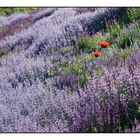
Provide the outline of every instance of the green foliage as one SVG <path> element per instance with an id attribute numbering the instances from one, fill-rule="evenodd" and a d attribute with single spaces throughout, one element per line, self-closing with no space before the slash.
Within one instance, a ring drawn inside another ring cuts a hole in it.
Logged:
<path id="1" fill-rule="evenodd" d="M 78 56 L 77 55 L 76 61 L 80 64 L 91 63 L 89 62 L 95 61 L 96 58 L 94 57 L 90 54 L 85 53 L 87 54 L 82 54 Z"/>
<path id="2" fill-rule="evenodd" d="M 87 75 L 81 75 L 81 77 L 80 75 L 78 80 L 79 82 L 79 86 L 82 88 L 84 88 L 85 85 L 88 81 Z"/>
<path id="3" fill-rule="evenodd" d="M 129 46 L 132 45 L 133 42 L 132 41 L 130 37 L 127 33 L 125 33 L 121 34 L 118 38 L 118 40 L 117 44 L 119 47 L 124 49 Z"/>
<path id="4" fill-rule="evenodd" d="M 63 48 L 59 51 L 62 52 L 64 54 L 70 53 L 71 52 L 73 48 L 71 47 L 66 47 L 64 48 Z"/>
<path id="5" fill-rule="evenodd" d="M 57 68 L 55 68 L 51 70 L 48 72 L 48 77 L 53 77 L 58 75 L 59 73 L 59 69 Z"/>
<path id="6" fill-rule="evenodd" d="M 72 64 L 74 65 L 71 64 L 65 63 L 61 65 L 61 66 L 62 67 L 58 66 L 48 72 L 48 76 L 51 77 L 53 77 L 59 75 L 61 71 L 63 71 L 65 75 L 76 74 L 81 74 L 85 67 L 83 66 L 85 65 L 79 64 Z"/>
<path id="7" fill-rule="evenodd" d="M 70 65 L 67 67 L 62 68 L 64 72 L 66 75 L 73 74 L 78 74 L 82 73 L 83 69 L 84 69 L 84 65 L 80 64 L 76 64 L 74 65 Z"/>
<path id="8" fill-rule="evenodd" d="M 113 37 L 113 38 L 117 37 L 122 29 L 121 25 L 117 23 L 114 24 L 108 27 L 108 31 L 111 37 Z"/>
<path id="9" fill-rule="evenodd" d="M 115 43 L 113 42 L 116 37 L 118 36 L 122 29 L 121 25 L 117 23 L 116 23 L 110 26 L 108 26 L 107 31 L 109 33 L 109 37 L 108 40 L 110 44 Z"/>
<path id="10" fill-rule="evenodd" d="M 124 48 L 129 47 L 133 45 L 135 44 L 133 43 L 138 43 L 140 41 L 139 37 L 140 29 L 140 24 L 138 20 L 140 19 L 140 8 L 129 8 L 128 12 L 126 13 L 128 13 L 128 17 L 131 22 L 129 22 L 125 24 L 122 18 L 122 22 L 121 23 L 119 22 L 115 22 L 114 24 L 110 25 L 106 25 L 107 30 L 106 30 L 108 35 L 107 38 L 108 41 L 111 46 L 112 44 L 117 47 L 120 48 L 126 49 Z"/>
<path id="11" fill-rule="evenodd" d="M 28 7 L 30 8 L 25 7 L 27 8 L 17 8 L 11 7 L 13 8 L 0 8 L 0 16 L 8 16 L 14 13 L 26 13 L 36 9 L 37 8 Z"/>
<path id="12" fill-rule="evenodd" d="M 93 51 L 101 50 L 100 49 L 100 47 L 98 47 L 100 42 L 105 41 L 106 40 L 106 36 L 104 36 L 100 33 L 97 33 L 95 36 L 91 37 L 80 38 L 77 42 L 76 45 L 76 47 L 75 47 L 78 53 L 82 52 L 80 51 L 90 53 Z"/>
<path id="13" fill-rule="evenodd" d="M 133 126 L 135 126 L 135 122 L 137 118 L 137 121 L 140 115 L 140 113 L 138 111 L 139 105 L 134 101 L 129 101 L 128 104 L 128 113 L 126 114 L 122 113 L 124 112 L 124 106 L 121 105 L 120 108 L 119 116 L 120 115 L 118 122 L 119 122 L 119 124 L 120 128 L 118 132 L 124 132 L 125 128 L 128 128 L 132 131 Z"/>
<path id="14" fill-rule="evenodd" d="M 121 52 L 121 57 L 124 59 L 129 58 L 127 57 L 131 56 L 132 52 L 130 49 L 126 49 Z"/>
<path id="15" fill-rule="evenodd" d="M 87 51 L 91 50 L 92 46 L 94 45 L 93 38 L 89 38 L 91 37 L 87 38 L 83 38 L 79 39 L 77 43 L 78 51 L 82 50 L 83 51 Z"/>
<path id="16" fill-rule="evenodd" d="M 128 16 L 131 21 L 140 19 L 140 8 L 129 8 L 128 12 Z"/>
<path id="17" fill-rule="evenodd" d="M 74 74 L 78 75 L 78 80 L 80 87 L 84 87 L 84 85 L 88 82 L 88 78 L 92 77 L 91 76 L 90 72 L 86 69 L 85 65 L 91 63 L 91 66 L 94 60 L 90 53 L 93 51 L 101 51 L 102 54 L 105 62 L 106 61 L 108 60 L 108 57 L 111 57 L 110 52 L 110 47 L 112 48 L 111 52 L 113 56 L 115 50 L 112 46 L 116 46 L 119 50 L 119 48 L 123 48 L 125 50 L 120 51 L 120 56 L 124 59 L 129 57 L 130 55 L 131 57 L 131 50 L 132 50 L 131 46 L 140 41 L 139 36 L 140 30 L 139 26 L 139 22 L 135 22 L 130 24 L 116 23 L 110 26 L 108 26 L 107 31 L 107 33 L 101 34 L 102 33 L 97 33 L 97 34 L 91 37 L 80 38 L 76 43 L 75 46 L 68 48 L 64 48 L 61 50 L 60 51 L 65 54 L 69 53 L 74 50 L 73 49 L 77 51 L 79 53 L 78 54 L 73 61 L 74 61 L 74 63 L 61 66 L 59 72 L 62 71 L 67 75 Z M 101 47 L 99 47 L 99 43 L 103 41 L 107 41 L 112 45 L 106 50 L 101 50 Z M 95 76 L 104 76 L 104 70 L 101 68 L 97 68 L 97 70 L 94 66 L 95 72 Z M 121 127 L 122 124 L 118 124 L 118 127 Z"/>
<path id="18" fill-rule="evenodd" d="M 114 25 L 112 25 L 112 26 L 108 28 L 109 35 L 107 40 L 108 40 L 110 44 L 114 44 L 114 46 L 117 46 L 115 47 L 126 49 L 124 48 L 129 47 L 133 45 L 134 45 L 135 42 L 140 40 L 139 38 L 139 34 L 140 30 L 139 25 L 138 26 L 136 22 L 134 25 L 133 25 L 126 27 L 128 26 L 123 26 L 123 29 L 118 23 Z M 126 30 L 129 29 L 129 31 Z M 132 31 L 131 29 L 132 27 Z"/>
<path id="19" fill-rule="evenodd" d="M 134 124 L 135 123 L 135 119 L 137 119 L 137 118 L 140 114 L 138 111 L 139 107 L 140 106 L 136 103 L 134 102 L 136 101 L 129 101 L 128 106 L 128 116 L 130 121 Z"/>
<path id="20" fill-rule="evenodd" d="M 128 26 L 128 25 L 123 27 L 122 31 L 113 39 L 111 35 L 110 37 L 109 35 L 108 40 L 110 39 L 111 40 L 112 38 L 112 42 L 116 47 L 126 49 L 127 47 L 129 48 L 136 43 L 140 42 L 139 35 L 140 31 L 140 27 L 139 22 L 136 22 L 132 23 L 132 24 Z"/>
<path id="21" fill-rule="evenodd" d="M 0 52 L 0 57 L 7 56 L 8 56 L 8 51 L 4 50 L 5 51 Z"/>

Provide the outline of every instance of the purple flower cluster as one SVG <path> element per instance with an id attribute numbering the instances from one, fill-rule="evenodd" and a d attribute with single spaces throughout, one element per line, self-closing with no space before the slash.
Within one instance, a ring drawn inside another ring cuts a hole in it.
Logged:
<path id="1" fill-rule="evenodd" d="M 56 10 L 47 8 L 49 14 L 51 10 L 56 12 L 51 14 L 47 17 L 42 18 L 42 13 L 40 16 L 41 19 L 36 21 L 34 24 L 26 29 L 25 28 L 20 32 L 18 32 L 13 35 L 5 36 L 5 37 L 0 43 L 0 51 L 3 47 L 4 49 L 8 48 L 12 48 L 18 45 L 22 45 L 23 46 L 28 44 L 28 48 L 30 45 L 31 51 L 32 52 L 37 53 L 37 54 L 41 52 L 46 48 L 49 46 L 58 48 L 61 47 L 69 46 L 73 45 L 77 38 L 78 38 L 85 35 L 90 34 L 96 30 L 96 31 L 102 28 L 102 24 L 101 21 L 105 20 L 104 18 L 105 16 L 107 20 L 111 18 L 115 15 L 117 19 L 117 14 L 123 13 L 124 10 L 125 12 L 125 8 L 101 8 L 97 10 L 94 11 L 96 12 L 87 12 L 79 15 L 75 15 L 77 11 L 73 8 L 66 8 L 62 9 L 62 8 Z M 43 14 L 48 12 L 44 10 Z M 32 22 L 28 22 L 26 23 L 30 23 Z"/>
<path id="2" fill-rule="evenodd" d="M 40 78 L 39 72 L 40 74 L 51 67 L 51 64 L 48 58 L 47 62 L 40 57 L 36 58 L 27 58 L 22 54 L 14 56 L 16 54 L 11 54 L 8 60 L 3 59 L 3 66 L 0 67 L 0 97 L 1 101 L 0 110 L 0 131 L 3 132 L 124 132 L 126 128 L 132 128 L 136 124 L 135 120 L 138 116 L 133 116 L 131 109 L 133 107 L 135 112 L 140 101 L 140 67 L 139 63 L 140 59 L 140 51 L 136 51 L 126 62 L 126 65 L 124 66 L 117 65 L 113 67 L 110 67 L 109 72 L 107 67 L 105 67 L 105 76 L 101 77 L 93 77 L 93 80 L 89 81 L 89 83 L 85 89 L 80 89 L 77 91 L 72 91 L 67 88 L 59 89 L 54 86 L 54 82 L 52 78 L 45 79 L 46 84 L 44 84 Z M 72 80 L 76 77 L 67 76 L 68 81 L 65 81 L 66 84 L 74 84 L 75 81 Z M 24 86 L 22 82 L 17 81 L 17 85 L 15 87 L 16 82 L 14 80 L 20 79 L 25 78 Z M 109 60 L 108 65 L 113 65 L 109 63 L 111 62 Z M 36 80 L 34 80 L 34 76 L 36 76 Z M 11 81 L 8 81 L 10 77 Z M 62 83 L 58 83 L 59 86 Z"/>
<path id="3" fill-rule="evenodd" d="M 0 58 L 1 65 L 0 66 L 0 132 L 124 132 L 128 127 L 131 131 L 135 127 L 140 119 L 140 115 L 139 111 L 140 101 L 140 53 L 139 49 L 135 50 L 132 50 L 132 55 L 124 61 L 117 53 L 114 59 L 114 51 L 108 61 L 103 63 L 103 59 L 99 59 L 91 64 L 93 66 L 85 65 L 93 73 L 93 77 L 88 82 L 85 88 L 80 89 L 77 85 L 78 80 L 76 74 L 63 75 L 63 72 L 55 77 L 49 77 L 49 72 L 57 66 L 61 66 L 67 62 L 73 61 L 75 57 L 74 50 L 71 49 L 71 53 L 65 54 L 61 49 L 66 46 L 69 47 L 75 42 L 78 37 L 89 34 L 89 30 L 96 29 L 96 25 L 99 25 L 101 21 L 103 21 L 105 16 L 108 19 L 124 10 L 121 8 L 98 8 L 93 12 L 82 12 L 81 14 L 77 14 L 76 8 L 50 8 L 38 10 L 34 15 L 34 22 L 28 29 L 24 29 L 13 35 L 9 35 L 0 41 L 0 51 L 7 49 L 10 50 L 13 48 L 26 48 L 19 51 L 9 52 L 8 56 Z M 103 76 L 96 76 L 94 73 L 94 66 L 97 62 L 102 67 L 105 73 Z M 47 54 L 42 54 L 44 48 L 47 48 Z M 53 63 L 51 59 L 58 59 L 57 63 Z M 33 56 L 34 53 L 42 55 Z M 20 21 L 24 23 L 24 20 L 20 19 Z M 48 55 L 50 52 L 55 54 Z"/>

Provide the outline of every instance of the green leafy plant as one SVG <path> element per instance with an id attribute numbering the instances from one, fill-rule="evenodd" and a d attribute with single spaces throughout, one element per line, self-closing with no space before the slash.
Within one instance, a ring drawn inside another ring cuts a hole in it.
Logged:
<path id="1" fill-rule="evenodd" d="M 59 73 L 59 69 L 57 68 L 55 68 L 51 70 L 48 72 L 48 77 L 53 77 L 58 75 Z"/>
<path id="2" fill-rule="evenodd" d="M 125 49 L 125 48 L 130 46 L 131 44 L 132 46 L 132 42 L 133 43 L 131 38 L 130 37 L 127 33 L 123 33 L 125 34 L 121 34 L 118 39 L 118 43 L 117 41 L 119 47 Z"/>
<path id="3" fill-rule="evenodd" d="M 121 57 L 124 59 L 129 58 L 127 57 L 131 56 L 132 52 L 130 49 L 126 49 L 121 52 Z"/>
<path id="4" fill-rule="evenodd" d="M 0 57 L 7 56 L 9 55 L 7 54 L 9 54 L 7 50 L 3 50 L 5 51 L 0 52 Z"/>
<path id="5" fill-rule="evenodd" d="M 79 80 L 79 85 L 82 89 L 88 81 L 87 75 L 83 75 L 79 76 L 78 82 Z"/>
<path id="6" fill-rule="evenodd" d="M 87 51 L 91 50 L 92 46 L 94 45 L 93 40 L 94 39 L 89 37 L 87 38 L 83 38 L 79 39 L 76 45 L 79 52 L 80 50 L 83 51 Z"/>
<path id="7" fill-rule="evenodd" d="M 66 75 L 73 74 L 78 74 L 82 73 L 83 69 L 84 69 L 84 65 L 80 64 L 73 64 L 75 65 L 70 65 L 67 67 L 63 67 L 62 69 Z"/>
<path id="8" fill-rule="evenodd" d="M 76 43 L 76 47 L 75 47 L 78 53 L 80 53 L 82 51 L 83 52 L 90 53 L 97 50 L 98 48 L 100 51 L 100 47 L 97 48 L 98 45 L 99 47 L 99 43 L 105 40 L 106 40 L 106 36 L 104 36 L 100 33 L 97 33 L 95 36 L 91 37 L 80 38 Z"/>
<path id="9" fill-rule="evenodd" d="M 66 47 L 64 48 L 63 48 L 59 51 L 61 52 L 65 54 L 66 54 L 72 51 L 73 48 L 71 47 Z"/>
<path id="10" fill-rule="evenodd" d="M 108 40 L 110 44 L 114 43 L 114 39 L 118 36 L 122 29 L 121 25 L 118 23 L 116 23 L 112 25 L 107 27 L 107 31 L 109 34 Z"/>
<path id="11" fill-rule="evenodd" d="M 140 19 L 140 8 L 130 8 L 128 11 L 128 16 L 131 21 L 133 20 L 137 20 Z"/>

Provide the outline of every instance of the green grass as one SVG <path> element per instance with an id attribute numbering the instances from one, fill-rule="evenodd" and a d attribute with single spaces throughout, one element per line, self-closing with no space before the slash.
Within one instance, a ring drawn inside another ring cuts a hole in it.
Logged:
<path id="1" fill-rule="evenodd" d="M 121 50 L 120 56 L 124 59 L 125 59 L 131 56 L 132 55 L 132 51 L 130 49 L 126 49 L 122 51 Z"/>
<path id="2" fill-rule="evenodd" d="M 98 47 L 100 42 L 105 41 L 106 41 L 106 36 L 103 36 L 100 32 L 98 33 L 93 37 L 89 37 L 81 38 L 76 42 L 75 47 L 76 51 L 80 54 L 81 52 L 84 53 L 82 52 L 91 53 L 93 51 L 99 51 L 100 49 L 100 47 Z"/>
<path id="3" fill-rule="evenodd" d="M 137 20 L 140 19 L 140 8 L 130 8 L 128 11 L 128 16 L 131 21 Z"/>
<path id="4" fill-rule="evenodd" d="M 31 8 L 33 7 L 26 8 L 28 7 L 24 8 L 17 8 L 13 7 L 11 8 L 0 8 L 0 16 L 9 16 L 14 13 L 27 13 L 33 10 L 38 9 L 36 8 Z"/>

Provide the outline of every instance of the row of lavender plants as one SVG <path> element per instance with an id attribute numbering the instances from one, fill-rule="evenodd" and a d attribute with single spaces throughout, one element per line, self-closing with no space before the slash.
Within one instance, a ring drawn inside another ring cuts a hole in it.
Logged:
<path id="1" fill-rule="evenodd" d="M 32 24 L 41 19 L 44 17 L 50 16 L 56 9 L 57 8 L 47 8 L 49 9 L 38 8 L 38 9 L 31 11 L 28 15 L 27 13 L 25 14 L 17 13 L 10 15 L 12 16 L 6 17 L 1 17 L 0 20 L 0 30 L 1 36 L 0 34 L 0 39 L 4 39 L 6 36 L 10 36 L 16 34 L 14 33 L 20 32 L 20 31 L 25 29 L 31 26 Z"/>
<path id="2" fill-rule="evenodd" d="M 30 26 L 37 21 L 45 17 L 47 17 L 51 15 L 57 10 L 59 9 L 61 12 L 61 8 L 39 8 L 35 10 L 34 10 L 28 14 L 17 14 L 17 13 L 10 15 L 12 16 L 6 17 L 0 17 L 0 23 L 1 29 L 0 27 L 1 34 L 0 38 L 3 39 L 5 36 L 12 35 L 12 33 L 17 32 L 19 31 L 17 29 L 21 30 L 20 31 Z M 73 8 L 73 9 L 77 14 L 79 13 L 91 11 L 92 12 L 96 9 L 94 8 Z M 56 22 L 58 21 L 59 23 L 58 18 Z M 65 17 L 67 16 L 65 15 L 64 15 Z"/>
<path id="3" fill-rule="evenodd" d="M 51 16 L 38 21 L 33 25 L 35 31 L 36 27 L 42 26 L 39 35 L 43 29 L 45 29 L 43 38 L 50 41 L 46 47 L 48 50 L 50 47 L 54 54 L 49 56 L 50 50 L 39 56 L 33 58 L 31 55 L 38 46 L 42 47 L 48 42 L 40 41 L 41 36 L 34 34 L 34 45 L 30 46 L 30 42 L 26 42 L 30 47 L 28 49 L 17 52 L 12 52 L 7 56 L 5 56 L 0 59 L 1 63 L 0 68 L 0 97 L 1 101 L 0 106 L 0 131 L 3 132 L 124 132 L 128 128 L 133 131 L 139 120 L 140 112 L 139 114 L 140 78 L 139 64 L 140 58 L 140 54 L 139 50 L 132 49 L 132 55 L 124 61 L 124 59 L 119 56 L 121 50 L 114 49 L 116 56 L 112 55 L 107 63 L 107 66 L 103 69 L 105 73 L 101 76 L 94 75 L 83 89 L 79 87 L 75 90 L 72 90 L 65 86 L 59 89 L 56 85 L 57 80 L 49 72 L 57 65 L 52 61 L 55 58 L 63 57 L 59 64 L 62 68 L 63 62 L 67 61 L 72 62 L 75 58 L 75 49 L 71 48 L 62 48 L 63 51 L 55 50 L 58 46 L 62 47 L 65 41 L 60 38 L 58 41 L 59 45 L 55 42 L 53 46 L 53 41 L 57 40 L 59 36 L 52 38 L 53 34 L 50 36 L 49 32 L 53 29 L 49 21 L 54 21 L 55 30 L 52 33 L 56 34 L 60 27 L 65 27 L 62 25 L 67 25 L 69 21 L 67 16 L 71 15 L 73 20 L 73 9 L 65 9 L 61 10 L 57 10 L 54 15 Z M 72 74 L 70 77 L 66 77 L 72 86 L 77 84 L 75 78 Z M 88 15 L 87 23 L 91 22 L 93 17 L 88 22 L 91 13 L 85 13 L 77 15 L 81 19 Z M 20 45 L 13 44 L 14 47 L 25 47 L 24 39 L 25 35 L 19 41 Z M 33 32 L 30 30 L 25 30 L 27 37 L 31 36 L 32 38 Z M 94 61 L 93 66 L 100 63 L 100 58 Z M 70 52 L 66 55 L 63 54 L 65 49 Z M 9 47 L 11 47 L 10 42 L 5 41 Z M 73 35 L 68 28 L 66 32 Z M 76 21 L 71 23 L 70 22 L 72 28 Z M 81 34 L 84 35 L 83 28 Z M 55 18 L 56 15 L 61 18 Z M 97 15 L 101 15 L 97 11 Z M 94 67 L 92 67 L 94 74 Z M 60 83 L 58 80 L 58 87 Z M 132 36 L 135 36 L 134 32 Z M 70 39 L 68 35 L 67 39 Z M 18 37 L 18 35 L 14 38 Z"/>
<path id="4" fill-rule="evenodd" d="M 10 115 L 11 111 L 14 113 L 12 117 L 10 116 L 7 117 L 7 111 L 4 116 L 4 121 L 9 121 L 9 124 L 10 130 L 9 129 L 7 125 L 2 130 L 2 131 L 16 131 L 20 132 L 24 131 L 28 132 L 32 131 L 36 132 L 38 131 L 43 132 L 63 132 L 64 128 L 61 129 L 61 131 L 57 128 L 56 130 L 57 123 L 53 126 L 51 122 L 50 127 L 49 129 L 44 129 L 43 125 L 44 126 L 46 122 L 44 122 L 44 117 L 43 115 L 40 121 L 39 119 L 36 115 L 37 124 L 36 129 L 28 128 L 30 126 L 23 127 L 21 123 L 20 122 L 18 126 L 11 126 L 14 122 L 14 116 L 19 115 L 20 121 L 23 120 L 22 115 L 28 116 L 29 111 L 32 115 L 32 110 L 29 109 L 34 108 L 35 103 L 38 107 L 38 103 L 35 102 L 42 102 L 44 96 L 47 98 L 54 98 L 53 96 L 59 95 L 56 97 L 57 99 L 60 94 L 60 100 L 62 99 L 66 99 L 68 95 L 73 97 L 73 93 L 77 95 L 77 97 L 81 95 L 78 88 L 78 91 L 72 91 L 66 88 L 67 89 L 60 90 L 56 87 L 55 86 L 54 80 L 53 78 L 47 79 L 48 77 L 47 72 L 53 68 L 53 65 L 48 57 L 43 58 L 43 56 L 37 57 L 38 58 L 27 57 L 26 51 L 21 51 L 19 54 L 15 53 L 10 54 L 8 59 L 3 58 L 2 62 L 3 64 L 1 67 L 1 88 L 2 94 L 3 92 L 1 99 L 5 100 L 5 103 L 7 107 L 6 110 L 10 109 L 9 113 Z M 32 123 L 35 116 L 31 115 L 29 121 L 28 119 L 30 125 Z M 71 80 L 72 82 L 72 85 L 76 85 L 76 83 L 73 83 L 75 80 L 73 82 L 73 77 L 70 77 L 69 83 Z M 33 104 L 30 104 L 24 101 L 30 100 L 29 99 L 33 100 L 32 102 Z M 116 59 L 119 65 L 122 65 L 120 59 L 116 58 Z M 46 108 L 51 107 L 46 103 L 44 103 L 44 107 L 46 104 Z M 109 64 L 107 68 L 109 69 L 113 67 Z M 52 106 L 52 110 L 49 112 L 52 113 L 54 109 L 55 110 Z M 9 117 L 13 119 L 10 123 L 9 119 Z M 9 102 L 9 103 L 10 104 L 6 103 L 8 101 L 13 101 L 13 103 Z M 51 127 L 52 125 L 55 129 L 53 131 Z M 82 131 L 78 130 L 77 129 L 77 132 L 82 132 L 87 130 Z M 18 99 L 22 96 L 22 101 Z M 60 53 L 58 56 L 55 54 L 56 57 L 59 57 Z M 11 93 L 14 94 L 11 98 Z M 99 62 L 100 61 L 95 62 L 98 64 Z M 101 131 L 107 131 L 105 129 Z M 5 96 L 4 98 L 3 99 L 3 94 Z M 2 115 L 4 110 L 2 110 Z M 50 97 L 46 97 L 47 96 L 52 96 Z M 67 61 L 70 61 L 67 59 L 66 57 Z M 24 94 L 24 98 L 23 96 L 22 94 Z M 47 117 L 48 119 L 48 115 L 47 113 Z M 42 126 L 40 129 L 40 125 Z M 71 56 L 70 59 L 72 58 Z M 25 110 L 25 115 L 24 113 Z M 122 130 L 117 130 L 120 131 Z"/>
<path id="5" fill-rule="evenodd" d="M 69 84 L 73 86 L 73 84 L 70 84 L 70 82 L 69 78 L 71 78 L 71 75 L 60 75 L 61 71 L 65 70 L 67 73 L 70 72 L 69 74 L 72 74 L 71 69 L 73 70 L 76 68 L 75 72 L 77 72 L 76 74 L 78 73 L 78 77 L 76 76 L 77 79 L 81 73 L 83 74 L 83 79 L 87 74 L 87 72 L 92 74 L 96 69 L 94 60 L 89 56 L 91 55 L 82 54 L 78 56 L 74 56 L 78 54 L 75 51 L 75 49 L 67 47 L 68 48 L 63 48 L 61 52 L 61 50 L 59 50 L 56 55 L 54 48 L 51 48 L 52 49 L 54 54 L 48 57 L 48 53 L 50 53 L 50 47 L 49 49 L 48 47 L 48 52 L 46 51 L 44 57 L 43 55 L 39 57 L 35 58 L 29 56 L 28 49 L 25 52 L 24 50 L 20 52 L 20 54 L 15 53 L 13 54 L 9 54 L 10 58 L 8 60 L 4 58 L 5 59 L 1 59 L 1 64 L 3 68 L 1 72 L 1 78 L 3 82 L 3 79 L 10 79 L 10 83 L 15 87 L 19 82 L 24 84 L 25 82 L 26 84 L 26 79 L 27 77 L 32 85 L 33 81 L 39 77 L 42 79 L 46 77 L 52 77 L 56 75 L 58 75 L 57 79 L 56 80 L 56 85 L 61 88 L 62 86 L 65 82 L 69 85 Z M 116 53 L 116 49 L 112 50 L 113 46 L 109 47 L 108 55 L 109 59 L 111 57 L 113 53 Z M 98 63 L 102 63 L 102 68 L 105 64 L 105 60 L 106 61 L 103 56 L 101 59 L 99 59 Z M 136 27 L 135 24 L 130 26 L 130 29 L 124 31 L 128 32 L 130 31 L 131 27 Z M 95 39 L 95 37 L 92 39 L 96 40 L 102 36 L 97 36 Z M 67 53 L 64 52 L 65 49 L 69 49 L 69 52 Z M 8 75 L 7 74 L 8 73 L 12 73 L 12 76 Z M 136 31 L 137 30 L 133 30 L 133 35 Z M 83 62 L 86 60 L 85 64 L 83 66 Z M 85 59 L 90 59 L 88 58 L 92 59 L 88 61 Z M 6 74 L 4 71 L 6 71 L 5 70 L 6 68 L 7 70 Z M 71 64 L 66 63 L 69 61 Z M 80 71 L 82 70 L 83 71 L 79 73 L 79 69 Z M 75 68 L 75 62 L 77 66 Z M 58 73 L 57 69 L 60 69 Z M 126 56 L 127 54 L 127 49 L 126 51 Z M 80 59 L 80 64 L 79 62 L 77 63 Z M 128 49 L 128 53 L 130 52 Z M 125 52 L 124 50 L 124 54 L 125 56 Z M 5 76 L 4 77 L 4 73 L 5 73 Z M 64 68 L 67 67 L 67 69 Z M 105 39 L 107 38 L 102 38 Z M 135 48 L 137 47 L 136 45 Z M 79 58 L 82 57 L 84 58 Z M 56 61 L 57 63 L 54 62 Z"/>
<path id="6" fill-rule="evenodd" d="M 28 71 L 24 73 L 26 77 L 24 85 L 19 81 L 16 86 L 14 81 L 7 81 L 7 78 L 14 76 L 15 73 L 18 76 L 19 69 L 18 71 L 15 66 L 9 68 L 6 72 L 5 67 L 1 67 L 1 78 L 3 74 L 3 79 L 1 79 L 0 86 L 1 92 L 0 97 L 1 101 L 0 110 L 1 114 L 0 119 L 0 131 L 3 132 L 124 132 L 128 128 L 132 131 L 140 120 L 139 116 L 140 116 L 139 108 L 140 100 L 140 67 L 139 63 L 140 59 L 140 54 L 139 50 L 135 50 L 132 56 L 127 59 L 125 65 L 119 63 L 124 61 L 117 61 L 113 58 L 108 61 L 107 67 L 104 68 L 105 72 L 105 75 L 101 77 L 96 76 L 91 79 L 85 88 L 77 91 L 72 91 L 68 88 L 64 88 L 61 90 L 57 89 L 54 84 L 53 78 L 46 78 L 45 80 L 46 84 L 43 83 L 39 76 L 36 80 L 32 79 L 32 85 L 28 79 Z M 26 64 L 28 63 L 28 69 L 31 63 L 31 69 L 33 69 L 33 61 L 32 63 L 30 59 Z M 11 63 L 13 62 L 7 62 L 6 66 Z M 39 63 L 37 63 L 37 64 L 39 68 Z M 25 72 L 27 67 L 25 66 Z"/>
<path id="7" fill-rule="evenodd" d="M 35 53 L 39 53 L 43 50 L 49 46 L 57 47 L 69 46 L 73 44 L 76 40 L 77 38 L 86 34 L 89 34 L 94 32 L 94 28 L 96 31 L 102 25 L 100 21 L 105 20 L 104 17 L 108 19 L 112 18 L 114 15 L 118 15 L 122 13 L 126 10 L 122 8 L 102 8 L 93 12 L 82 13 L 82 14 L 75 16 L 76 12 L 76 11 L 70 8 L 63 9 L 59 8 L 55 13 L 48 17 L 46 17 L 38 21 L 30 27 L 27 29 L 21 31 L 21 32 L 17 33 L 12 36 L 8 36 L 1 40 L 0 44 L 0 48 L 1 50 L 5 49 L 10 50 L 17 45 L 27 45 L 28 43 L 28 48 L 30 45 L 31 50 Z"/>

